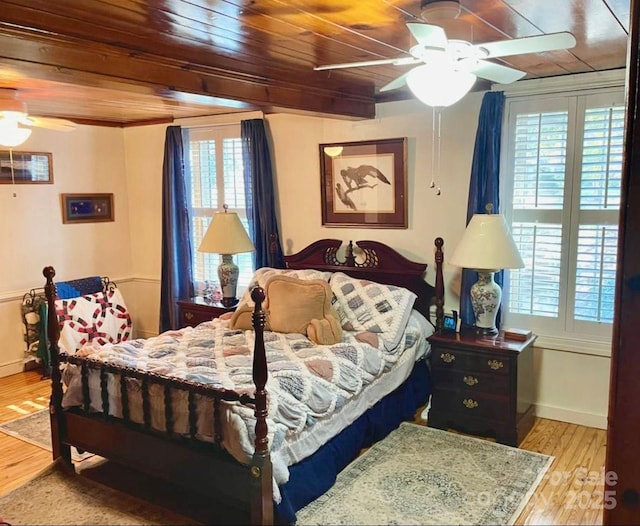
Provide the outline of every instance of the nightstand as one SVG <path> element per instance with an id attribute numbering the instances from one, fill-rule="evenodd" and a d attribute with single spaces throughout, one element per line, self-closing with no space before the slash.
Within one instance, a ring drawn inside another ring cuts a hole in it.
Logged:
<path id="1" fill-rule="evenodd" d="M 433 389 L 427 425 L 431 427 L 446 429 L 450 428 L 467 433 L 495 437 L 498 442 L 516 447 L 530 430 L 534 422 L 533 343 L 537 337 L 533 335 L 525 341 L 506 340 L 502 332 L 496 337 L 480 336 L 471 331 L 460 333 L 442 331 L 428 338 L 432 348 L 430 356 Z"/>
<path id="2" fill-rule="evenodd" d="M 181 327 L 190 326 L 194 326 L 205 321 L 209 321 L 227 312 L 235 312 L 236 306 L 230 307 L 226 307 L 220 303 L 206 301 L 201 297 L 195 297 L 190 299 L 177 301 L 180 311 Z"/>

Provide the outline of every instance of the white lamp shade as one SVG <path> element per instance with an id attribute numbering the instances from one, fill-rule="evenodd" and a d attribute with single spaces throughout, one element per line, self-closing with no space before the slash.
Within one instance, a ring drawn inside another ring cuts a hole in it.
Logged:
<path id="1" fill-rule="evenodd" d="M 476 80 L 476 76 L 469 72 L 454 70 L 447 62 L 435 61 L 424 65 L 416 67 L 409 72 L 406 80 L 407 84 L 416 97 L 425 104 L 434 107 L 445 107 L 453 104 L 465 96 L 470 90 Z"/>
<path id="2" fill-rule="evenodd" d="M 254 247 L 249 237 L 238 216 L 235 212 L 225 212 L 215 214 L 199 247 L 200 252 L 224 254 L 234 254 L 253 251 Z"/>
<path id="3" fill-rule="evenodd" d="M 449 262 L 455 266 L 471 269 L 496 271 L 502 269 L 524 268 L 524 264 L 503 216 L 499 214 L 475 214 L 467 226 L 462 238 L 453 253 L 449 258 Z"/>

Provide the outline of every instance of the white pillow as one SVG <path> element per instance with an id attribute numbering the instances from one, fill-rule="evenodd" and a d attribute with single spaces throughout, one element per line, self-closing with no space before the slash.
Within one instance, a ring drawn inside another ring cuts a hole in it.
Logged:
<path id="1" fill-rule="evenodd" d="M 239 302 L 238 309 L 243 305 L 248 305 L 253 306 L 254 304 L 251 298 L 251 290 L 257 285 L 264 288 L 269 278 L 276 275 L 285 275 L 292 278 L 307 280 L 323 280 L 328 282 L 331 276 L 331 272 L 315 270 L 316 269 L 279 269 L 268 267 L 263 267 L 255 271 L 250 283 Z"/>
<path id="2" fill-rule="evenodd" d="M 342 328 L 349 331 L 366 331 L 379 333 L 388 352 L 395 349 L 400 342 L 411 312 L 416 296 L 413 292 L 401 287 L 352 278 L 341 272 L 336 272 L 331 276 L 330 284 L 335 299 L 334 306 L 340 317 Z"/>
<path id="3" fill-rule="evenodd" d="M 70 299 L 56 300 L 56 310 L 61 327 L 59 343 L 60 349 L 71 354 L 83 346 L 93 341 L 102 344 L 109 342 L 116 343 L 130 339 L 132 332 L 132 320 L 119 290 L 116 288 L 105 293 L 100 292 Z"/>

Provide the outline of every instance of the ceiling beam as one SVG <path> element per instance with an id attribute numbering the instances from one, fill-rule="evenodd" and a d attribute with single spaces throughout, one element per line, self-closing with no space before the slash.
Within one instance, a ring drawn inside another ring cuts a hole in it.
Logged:
<path id="1" fill-rule="evenodd" d="M 177 99 L 184 93 L 216 98 L 214 104 L 237 109 L 241 107 L 264 109 L 275 107 L 321 115 L 344 116 L 354 118 L 373 118 L 375 114 L 374 88 L 372 84 L 364 84 L 354 91 L 353 80 L 340 89 L 338 76 L 333 76 L 331 88 L 325 85 L 311 71 L 303 80 L 300 75 L 295 75 L 295 80 L 278 80 L 265 76 L 145 53 L 128 51 L 121 48 L 23 28 L 0 26 L 0 60 L 6 65 L 14 65 L 42 79 L 88 86 L 112 87 L 131 92 L 150 91 L 164 95 L 174 93 Z"/>

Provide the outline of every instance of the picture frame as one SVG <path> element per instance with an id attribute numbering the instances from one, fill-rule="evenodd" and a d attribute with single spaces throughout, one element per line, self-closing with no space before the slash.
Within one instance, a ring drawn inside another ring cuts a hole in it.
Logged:
<path id="1" fill-rule="evenodd" d="M 28 152 L 9 150 L 0 150 L 0 184 L 53 184 L 52 154 L 45 152 Z"/>
<path id="2" fill-rule="evenodd" d="M 335 227 L 407 228 L 407 200 L 406 196 L 407 180 L 406 165 L 407 137 L 386 139 L 338 143 L 319 144 L 321 175 L 322 226 Z"/>
<path id="3" fill-rule="evenodd" d="M 61 198 L 63 224 L 114 221 L 114 208 L 113 204 L 114 200 L 113 193 L 86 193 L 76 194 L 62 193 Z"/>

